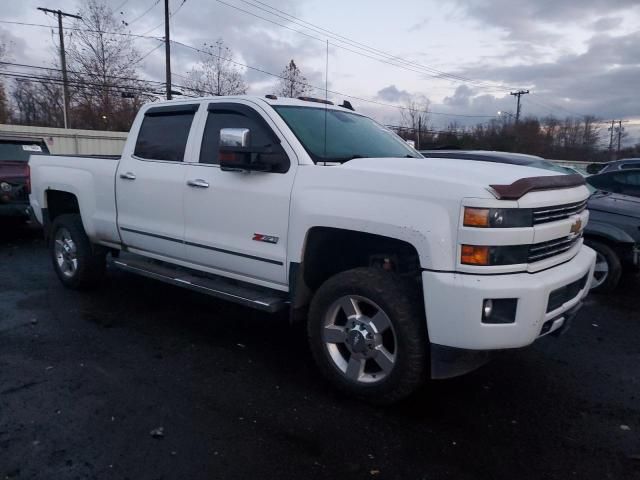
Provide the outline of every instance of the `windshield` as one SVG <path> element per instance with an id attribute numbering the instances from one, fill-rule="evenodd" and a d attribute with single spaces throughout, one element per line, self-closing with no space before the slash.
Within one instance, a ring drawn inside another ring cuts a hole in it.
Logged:
<path id="1" fill-rule="evenodd" d="M 31 154 L 36 154 L 49 153 L 43 149 L 42 145 L 35 143 L 27 143 L 15 141 L 0 141 L 0 161 L 16 161 L 27 162 Z"/>
<path id="2" fill-rule="evenodd" d="M 421 158 L 420 154 L 412 148 L 391 131 L 367 117 L 347 112 L 310 107 L 288 106 L 273 106 L 291 129 L 315 162 L 343 162 L 356 158 L 379 157 L 404 157 Z M 326 142 L 325 139 L 325 115 L 326 117 Z"/>

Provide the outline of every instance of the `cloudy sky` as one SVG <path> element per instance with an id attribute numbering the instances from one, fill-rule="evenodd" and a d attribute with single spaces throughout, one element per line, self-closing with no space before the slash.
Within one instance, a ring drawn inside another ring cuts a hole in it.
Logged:
<path id="1" fill-rule="evenodd" d="M 432 111 L 431 124 L 439 129 L 454 121 L 464 125 L 488 120 L 499 111 L 515 112 L 515 98 L 508 93 L 516 89 L 529 89 L 532 93 L 522 97 L 524 114 L 567 116 L 594 114 L 603 120 L 628 119 L 629 142 L 640 142 L 640 0 L 408 0 L 393 2 L 376 0 L 187 0 L 170 0 L 172 38 L 196 48 L 221 38 L 233 49 L 237 61 L 277 75 L 293 57 L 312 86 L 325 86 L 326 42 L 329 38 L 328 83 L 334 100 L 341 101 L 343 93 L 360 99 L 350 99 L 357 109 L 372 114 L 385 123 L 398 123 L 399 106 L 411 98 L 428 97 Z M 52 29 L 0 23 L 0 34 L 11 44 L 10 55 L 13 61 L 33 65 L 51 65 Z M 163 0 L 106 0 L 133 33 L 162 37 Z M 54 25 L 54 19 L 35 9 L 39 6 L 78 12 L 79 0 L 27 0 L 4 2 L 1 20 Z M 198 59 L 195 51 L 175 45 L 171 54 L 176 84 Z M 141 76 L 162 81 L 164 73 L 163 48 L 151 52 L 140 65 Z M 253 69 L 245 69 L 251 93 L 262 94 L 272 92 L 277 79 Z M 144 55 L 160 43 L 152 38 L 135 38 L 136 48 Z"/>

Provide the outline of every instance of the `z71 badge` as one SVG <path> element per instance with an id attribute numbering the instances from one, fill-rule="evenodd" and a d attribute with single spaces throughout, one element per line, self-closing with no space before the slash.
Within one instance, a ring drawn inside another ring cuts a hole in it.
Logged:
<path id="1" fill-rule="evenodd" d="M 253 240 L 255 241 L 259 241 L 267 243 L 276 244 L 277 244 L 279 240 L 278 236 L 260 234 L 258 233 L 254 233 Z"/>

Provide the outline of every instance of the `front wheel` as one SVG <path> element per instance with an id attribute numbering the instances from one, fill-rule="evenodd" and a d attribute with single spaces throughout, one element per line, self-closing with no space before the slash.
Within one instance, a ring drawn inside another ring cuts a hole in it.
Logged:
<path id="1" fill-rule="evenodd" d="M 392 403 L 411 394 L 426 378 L 428 369 L 428 342 L 423 303 L 418 286 L 390 272 L 368 268 L 358 268 L 335 275 L 325 282 L 315 294 L 309 311 L 308 334 L 310 346 L 319 369 L 335 386 L 347 393 L 374 403 L 383 404 Z"/>
<path id="2" fill-rule="evenodd" d="M 591 291 L 598 293 L 608 293 L 614 290 L 617 286 L 621 278 L 622 270 L 620 259 L 616 252 L 608 245 L 599 241 L 587 239 L 584 243 L 595 250 L 597 256 L 593 279 L 591 285 Z"/>
<path id="3" fill-rule="evenodd" d="M 52 224 L 51 233 L 50 250 L 54 269 L 61 282 L 66 286 L 73 289 L 84 289 L 96 286 L 103 276 L 105 269 L 105 252 L 99 247 L 92 245 L 84 229 L 80 216 L 76 214 L 65 214 L 56 218 Z"/>

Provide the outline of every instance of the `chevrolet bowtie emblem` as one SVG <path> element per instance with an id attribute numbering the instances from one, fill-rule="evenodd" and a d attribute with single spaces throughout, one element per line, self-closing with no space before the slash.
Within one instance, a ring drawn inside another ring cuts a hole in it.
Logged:
<path id="1" fill-rule="evenodd" d="M 582 221 L 581 219 L 577 219 L 571 226 L 570 231 L 571 234 L 576 234 L 580 232 L 581 230 L 582 225 Z"/>

